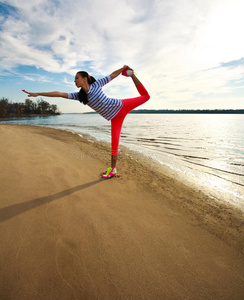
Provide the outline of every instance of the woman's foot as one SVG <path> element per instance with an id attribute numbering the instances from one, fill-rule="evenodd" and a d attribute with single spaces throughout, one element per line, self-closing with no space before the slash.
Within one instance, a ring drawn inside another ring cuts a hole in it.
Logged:
<path id="1" fill-rule="evenodd" d="M 102 175 L 102 178 L 109 179 L 107 178 L 115 177 L 117 173 L 116 168 L 110 168 L 112 167 L 108 168 L 106 174 Z"/>
<path id="2" fill-rule="evenodd" d="M 129 69 L 127 69 L 123 71 L 122 74 L 123 76 L 130 77 L 134 74 L 134 72 L 131 68 L 131 70 Z"/>

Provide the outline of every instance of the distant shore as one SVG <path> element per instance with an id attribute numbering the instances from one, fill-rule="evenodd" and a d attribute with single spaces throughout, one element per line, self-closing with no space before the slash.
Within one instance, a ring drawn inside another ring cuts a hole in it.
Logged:
<path id="1" fill-rule="evenodd" d="M 200 109 L 196 110 L 192 109 L 172 110 L 174 109 L 155 110 L 147 109 L 140 109 L 138 110 L 134 110 L 129 113 L 132 114 L 244 114 L 244 109 L 214 109 L 216 110 Z M 87 112 L 84 114 L 96 114 L 96 112 Z"/>
<path id="2" fill-rule="evenodd" d="M 17 102 L 13 102 L 8 99 L 3 97 L 0 101 L 0 118 L 15 118 L 15 117 L 19 118 L 24 117 L 41 116 L 46 115 L 44 116 L 55 115 L 59 115 L 60 113 L 59 109 L 58 109 L 57 105 L 51 104 L 41 98 L 35 101 L 28 99 L 25 100 L 25 103 Z"/>
<path id="3" fill-rule="evenodd" d="M 21 115 L 17 114 L 11 114 L 4 116 L 0 116 L 0 120 L 2 119 L 7 120 L 5 119 L 16 118 L 21 118 L 19 119 L 26 117 L 43 117 L 54 116 L 62 114 L 60 113 L 45 113 L 43 114 L 19 114 Z"/>
<path id="4" fill-rule="evenodd" d="M 193 110 L 189 109 L 177 110 L 172 110 L 168 109 L 170 110 L 134 110 L 130 113 L 139 113 L 141 114 L 146 113 L 165 114 L 244 114 L 244 109 L 236 109 L 238 110 L 230 109 L 219 109 L 211 110 L 205 109 Z"/>

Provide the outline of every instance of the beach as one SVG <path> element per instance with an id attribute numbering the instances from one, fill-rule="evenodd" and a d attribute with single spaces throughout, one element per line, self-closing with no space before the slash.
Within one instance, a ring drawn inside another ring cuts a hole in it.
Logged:
<path id="1" fill-rule="evenodd" d="M 173 177 L 155 163 L 122 147 L 118 162 L 118 177 L 106 180 L 100 178 L 110 163 L 110 150 L 107 144 L 89 140 L 74 133 L 40 126 L 10 125 L 0 124 L 1 189 L 0 194 L 0 233 L 1 237 L 0 252 L 0 299 L 242 299 L 244 294 L 244 260 L 243 213 L 236 208 L 210 198 L 199 189 L 192 187 Z"/>

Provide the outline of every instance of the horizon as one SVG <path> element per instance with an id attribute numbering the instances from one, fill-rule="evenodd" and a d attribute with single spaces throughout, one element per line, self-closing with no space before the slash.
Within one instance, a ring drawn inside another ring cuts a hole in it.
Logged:
<path id="1" fill-rule="evenodd" d="M 74 92 L 78 91 L 74 84 L 74 75 L 81 69 L 86 70 L 97 79 L 107 75 L 126 64 L 135 69 L 137 75 L 152 97 L 141 109 L 241 109 L 244 105 L 244 40 L 240 38 L 240 29 L 244 27 L 244 20 L 242 15 L 244 4 L 242 0 L 205 0 L 187 1 L 174 0 L 170 1 L 144 0 L 133 2 L 121 1 L 115 6 L 111 0 L 88 2 L 84 0 L 62 1 L 35 0 L 31 1 L 24 0 L 20 3 L 14 0 L 2 0 L 0 4 L 0 98 L 4 97 L 16 102 L 24 102 L 26 98 L 21 89 L 34 92 L 46 92 L 51 91 Z M 104 91 L 107 96 L 122 99 L 136 96 L 137 92 L 130 79 L 120 76 L 104 87 Z M 41 97 L 51 104 L 56 104 L 63 113 L 79 113 L 92 111 L 89 107 L 82 105 L 78 102 L 66 99 Z"/>
<path id="2" fill-rule="evenodd" d="M 189 108 L 185 109 L 174 109 L 170 108 L 164 109 L 149 109 L 137 108 L 133 110 L 129 113 L 135 113 L 142 112 L 140 113 L 147 112 L 155 112 L 164 113 L 169 111 L 170 112 L 185 112 L 183 111 L 192 112 L 196 112 L 200 111 L 200 113 L 204 113 L 205 111 L 216 112 L 214 111 L 221 112 L 226 112 L 231 111 L 236 112 L 236 111 L 244 113 L 244 108 L 238 108 L 234 109 L 230 108 L 221 109 L 215 108 L 217 109 L 206 109 L 208 108 L 200 109 L 202 108 L 196 109 Z M 97 112 L 92 110 L 88 112 L 65 112 L 59 111 L 59 113 L 62 114 L 82 114 L 80 113 L 89 114 L 97 114 Z M 38 97 L 34 100 L 28 98 L 25 100 L 30 100 L 34 103 L 38 101 L 36 100 L 43 100 L 46 102 L 51 105 L 52 104 L 45 100 L 45 97 Z M 0 103 L 2 100 L 6 100 L 11 104 L 15 104 L 17 103 L 26 105 L 25 104 L 25 102 L 14 102 L 8 99 L 9 98 L 0 98 Z M 59 110 L 59 108 L 57 104 L 57 109 Z"/>

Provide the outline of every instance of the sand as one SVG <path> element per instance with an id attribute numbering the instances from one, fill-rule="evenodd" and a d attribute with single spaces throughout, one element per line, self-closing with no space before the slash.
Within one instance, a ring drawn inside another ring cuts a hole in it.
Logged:
<path id="1" fill-rule="evenodd" d="M 118 164 L 118 177 L 107 180 L 100 179 L 100 175 L 109 165 L 110 157 L 108 145 L 88 140 L 72 133 L 43 127 L 0 124 L 0 157 L 1 163 L 0 186 L 0 299 L 43 299 L 205 299 L 244 299 L 243 220 L 243 215 L 240 211 L 209 198 L 200 191 L 188 186 L 158 169 L 154 164 L 122 148 Z"/>

